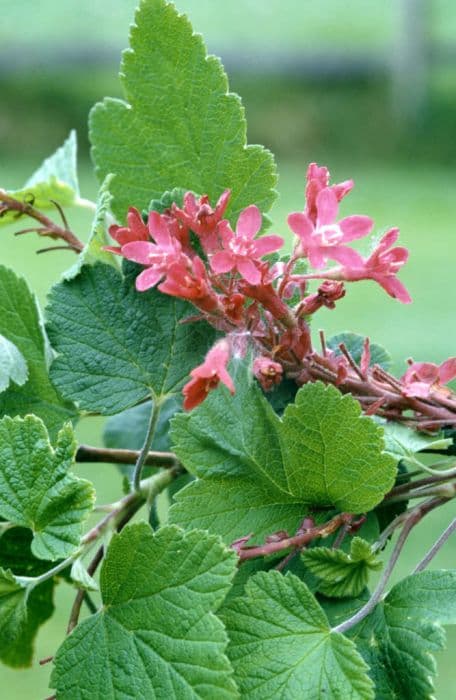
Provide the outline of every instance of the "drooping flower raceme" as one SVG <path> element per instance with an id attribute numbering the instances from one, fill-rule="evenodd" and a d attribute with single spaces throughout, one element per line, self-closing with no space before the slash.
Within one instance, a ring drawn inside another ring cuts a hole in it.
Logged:
<path id="1" fill-rule="evenodd" d="M 233 395 L 235 390 L 233 382 L 226 368 L 230 355 L 228 342 L 225 340 L 221 340 L 208 352 L 203 363 L 190 372 L 192 379 L 183 387 L 184 403 L 183 405 L 186 410 L 191 410 L 205 400 L 209 392 L 217 387 L 221 381 L 229 390 Z"/>
<path id="2" fill-rule="evenodd" d="M 300 239 L 300 244 L 297 254 L 308 258 L 311 265 L 316 269 L 323 269 L 328 259 L 333 259 L 344 265 L 354 266 L 362 262 L 361 256 L 354 250 L 343 244 L 365 236 L 372 230 L 373 222 L 369 217 L 360 215 L 349 216 L 337 222 L 338 208 L 338 200 L 336 194 L 332 188 L 328 187 L 321 190 L 316 197 L 316 218 L 315 223 L 306 212 L 296 212 L 289 215 L 288 222 L 291 229 Z"/>
<path id="3" fill-rule="evenodd" d="M 260 231 L 262 223 L 261 213 L 255 205 L 251 205 L 242 211 L 238 219 L 235 232 L 233 232 L 228 221 L 222 221 L 217 228 L 222 242 L 223 250 L 215 253 L 209 261 L 214 272 L 220 274 L 236 270 L 249 284 L 256 285 L 260 283 L 262 277 L 259 262 L 262 257 L 278 250 L 283 246 L 284 240 L 280 236 L 272 235 L 265 236 L 255 239 L 256 234 Z"/>

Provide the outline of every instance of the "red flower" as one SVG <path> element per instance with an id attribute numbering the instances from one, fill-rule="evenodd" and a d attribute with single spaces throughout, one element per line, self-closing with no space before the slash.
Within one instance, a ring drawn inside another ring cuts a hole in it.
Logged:
<path id="1" fill-rule="evenodd" d="M 253 373 L 265 391 L 272 389 L 275 384 L 279 384 L 282 379 L 283 369 L 280 364 L 265 356 L 260 356 L 254 360 L 253 367 Z"/>
<path id="2" fill-rule="evenodd" d="M 183 387 L 184 401 L 183 405 L 185 410 L 190 410 L 204 401 L 210 391 L 216 388 L 221 381 L 233 395 L 235 391 L 235 387 L 226 367 L 230 356 L 228 343 L 224 340 L 221 340 L 208 352 L 203 363 L 190 372 L 192 379 Z"/>
<path id="3" fill-rule="evenodd" d="M 168 218 L 153 211 L 149 214 L 148 229 L 155 242 L 142 240 L 138 240 L 126 243 L 121 249 L 122 256 L 147 267 L 136 277 L 136 287 L 138 291 L 144 291 L 156 285 L 176 262 L 186 262 L 190 260 L 183 254 L 180 241 L 171 234 Z"/>
<path id="4" fill-rule="evenodd" d="M 404 303 L 411 303 L 411 298 L 405 286 L 395 276 L 408 259 L 408 250 L 404 247 L 391 247 L 396 241 L 399 235 L 399 229 L 393 228 L 384 235 L 371 255 L 366 259 L 360 258 L 360 263 L 344 266 L 330 271 L 324 275 L 331 279 L 354 281 L 366 279 L 372 279 L 382 286 L 389 295 Z"/>
<path id="5" fill-rule="evenodd" d="M 208 195 L 203 195 L 197 200 L 195 196 L 192 192 L 187 192 L 184 197 L 184 204 L 182 210 L 174 204 L 171 211 L 174 217 L 182 221 L 188 228 L 199 236 L 203 247 L 206 252 L 212 252 L 219 247 L 218 238 L 216 232 L 217 225 L 222 219 L 228 204 L 231 192 L 228 188 L 221 195 L 214 210 L 210 205 Z"/>
<path id="6" fill-rule="evenodd" d="M 190 260 L 184 258 L 168 267 L 166 273 L 166 278 L 159 286 L 160 291 L 169 295 L 174 296 L 192 301 L 199 309 L 208 312 L 214 312 L 219 306 L 219 302 L 217 296 L 213 290 L 207 277 L 206 270 L 203 261 L 196 256 Z"/>
<path id="7" fill-rule="evenodd" d="M 255 285 L 260 284 L 262 276 L 259 261 L 263 256 L 276 251 L 282 247 L 284 241 L 281 237 L 274 235 L 264 236 L 258 239 L 254 239 L 255 235 L 259 232 L 262 224 L 262 218 L 259 210 L 255 205 L 251 205 L 243 210 L 239 216 L 236 227 L 236 232 L 233 232 L 228 222 L 224 221 L 219 224 L 218 231 L 221 237 L 224 250 L 214 254 L 210 261 L 212 269 L 218 274 L 226 273 L 236 269 L 243 278 L 250 284 Z"/>
<path id="8" fill-rule="evenodd" d="M 338 205 L 337 196 L 333 188 L 328 187 L 323 189 L 318 193 L 315 204 L 316 214 L 315 221 L 306 213 L 296 212 L 289 215 L 288 223 L 293 232 L 299 237 L 301 242 L 300 251 L 303 256 L 308 257 L 311 265 L 317 269 L 323 268 L 328 258 L 334 259 L 344 265 L 354 266 L 362 263 L 362 258 L 356 251 L 342 244 L 365 236 L 372 230 L 373 220 L 366 216 L 357 215 L 346 217 L 337 223 Z"/>
<path id="9" fill-rule="evenodd" d="M 319 167 L 316 163 L 311 163 L 308 168 L 307 173 L 307 182 L 305 195 L 306 199 L 306 208 L 305 213 L 313 223 L 316 223 L 317 217 L 317 209 L 316 202 L 319 192 L 329 186 L 330 174 L 328 169 L 324 166 Z M 334 192 L 338 202 L 350 192 L 354 185 L 353 180 L 348 180 L 341 183 L 333 185 L 329 188 Z"/>
<path id="10" fill-rule="evenodd" d="M 149 229 L 144 223 L 140 213 L 136 208 L 130 207 L 128 211 L 127 218 L 128 226 L 120 226 L 116 224 L 111 225 L 109 229 L 109 235 L 121 245 L 117 246 L 106 246 L 104 249 L 121 256 L 121 247 L 128 243 L 136 241 L 150 241 Z"/>
<path id="11" fill-rule="evenodd" d="M 448 359 L 439 366 L 433 363 L 412 363 L 407 371 L 402 378 L 404 385 L 403 393 L 407 396 L 422 398 L 427 398 L 433 390 L 442 393 L 451 393 L 443 386 L 456 377 L 456 357 Z"/>

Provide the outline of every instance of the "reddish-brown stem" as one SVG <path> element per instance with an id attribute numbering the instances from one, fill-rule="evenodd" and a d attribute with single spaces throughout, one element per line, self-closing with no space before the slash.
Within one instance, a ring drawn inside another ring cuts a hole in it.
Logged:
<path id="1" fill-rule="evenodd" d="M 316 538 L 324 538 L 335 532 L 340 526 L 350 522 L 353 518 L 353 514 L 349 513 L 342 513 L 337 515 L 329 521 L 321 525 L 310 528 L 300 534 L 282 539 L 277 541 L 272 541 L 260 546 L 244 547 L 237 549 L 240 561 L 266 556 L 291 548 L 301 548 Z"/>
<path id="2" fill-rule="evenodd" d="M 67 228 L 62 227 L 58 225 L 29 203 L 15 199 L 4 191 L 0 189 L 0 207 L 2 212 L 11 211 L 16 211 L 20 215 L 26 215 L 38 221 L 42 224 L 44 230 L 36 229 L 30 229 L 30 231 L 35 230 L 39 235 L 50 236 L 63 240 L 68 244 L 68 247 L 76 252 L 81 252 L 85 245 Z"/>

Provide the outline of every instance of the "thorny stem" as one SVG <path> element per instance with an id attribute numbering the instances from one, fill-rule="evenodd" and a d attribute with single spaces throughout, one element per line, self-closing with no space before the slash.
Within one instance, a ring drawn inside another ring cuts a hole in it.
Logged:
<path id="1" fill-rule="evenodd" d="M 161 409 L 161 402 L 157 399 L 154 398 L 148 427 L 145 439 L 142 447 L 137 459 L 135 466 L 132 480 L 132 484 L 135 492 L 140 492 L 141 488 L 141 473 L 149 452 L 150 447 L 152 443 Z"/>
<path id="2" fill-rule="evenodd" d="M 414 574 L 419 572 L 425 569 L 434 557 L 456 529 L 456 517 L 439 537 L 430 549 L 416 567 L 413 572 Z"/>
<path id="3" fill-rule="evenodd" d="M 382 597 L 389 579 L 404 545 L 411 531 L 420 520 L 431 510 L 441 504 L 441 500 L 437 499 L 433 499 L 418 506 L 408 513 L 404 525 L 380 580 L 373 594 L 367 603 L 351 617 L 332 629 L 332 632 L 344 633 L 360 622 L 370 614 Z"/>
<path id="4" fill-rule="evenodd" d="M 11 211 L 15 211 L 20 215 L 26 215 L 40 222 L 43 228 L 27 229 L 23 231 L 35 231 L 41 236 L 48 236 L 63 240 L 67 243 L 69 248 L 79 253 L 83 250 L 84 244 L 68 228 L 64 228 L 58 225 L 29 203 L 15 199 L 0 189 L 0 212 Z"/>

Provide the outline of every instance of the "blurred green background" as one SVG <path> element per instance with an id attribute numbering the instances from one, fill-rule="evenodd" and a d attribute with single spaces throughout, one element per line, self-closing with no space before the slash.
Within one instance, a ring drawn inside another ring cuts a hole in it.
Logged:
<path id="1" fill-rule="evenodd" d="M 286 213 L 302 209 L 305 170 L 311 160 L 329 166 L 335 180 L 353 177 L 357 186 L 343 204 L 343 214 L 364 213 L 375 218 L 378 233 L 393 224 L 401 228 L 401 242 L 410 248 L 410 261 L 401 275 L 413 298 L 413 306 L 400 305 L 373 283 L 354 284 L 336 311 L 322 311 L 314 324 L 330 333 L 350 329 L 369 336 L 392 351 L 397 373 L 403 372 L 405 357 L 439 362 L 456 353 L 454 309 L 456 142 L 456 5 L 453 0 L 280 0 L 176 0 L 177 8 L 189 14 L 196 30 L 203 33 L 211 51 L 222 56 L 231 78 L 231 88 L 242 95 L 247 112 L 249 141 L 263 143 L 276 154 L 280 174 L 279 197 L 272 213 L 275 231 L 286 235 Z M 122 96 L 117 74 L 120 51 L 126 46 L 136 0 L 114 3 L 103 0 L 40 0 L 19 0 L 15 3 L 0 2 L 0 186 L 10 189 L 21 185 L 45 157 L 61 144 L 71 127 L 77 129 L 80 146 L 81 195 L 95 198 L 96 184 L 90 165 L 86 123 L 89 107 L 105 95 Z M 36 660 L 53 654 L 62 639 L 74 591 L 62 583 L 56 595 L 59 612 L 39 633 L 35 666 L 27 671 L 0 670 L 2 696 L 19 700 L 46 697 L 49 666 L 39 667 Z M 47 291 L 72 260 L 72 253 L 34 254 L 40 243 L 31 237 L 14 238 L 12 227 L 0 229 L 3 240 L 0 261 L 26 276 L 44 305 Z M 411 538 L 395 577 L 405 576 L 451 518 L 452 504 L 429 517 Z M 95 480 L 100 504 L 119 497 L 120 477 L 111 465 L 86 465 L 77 472 Z M 454 697 L 454 654 L 456 632 L 449 630 L 449 650 L 438 657 L 439 673 L 436 698 L 443 700 Z M 102 420 L 88 419 L 77 428 L 81 441 L 99 444 Z M 72 227 L 82 238 L 89 229 L 90 214 L 72 209 L 67 213 Z M 432 565 L 439 567 L 456 566 L 456 543 L 450 541 Z"/>

